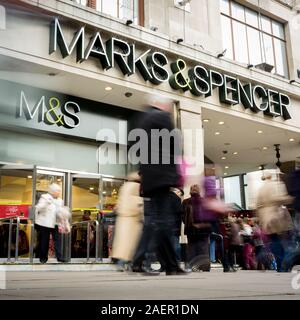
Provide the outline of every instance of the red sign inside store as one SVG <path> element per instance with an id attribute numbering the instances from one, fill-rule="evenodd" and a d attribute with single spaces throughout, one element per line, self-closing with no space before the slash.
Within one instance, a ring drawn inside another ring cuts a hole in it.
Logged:
<path id="1" fill-rule="evenodd" d="M 21 218 L 27 219 L 28 218 L 29 210 L 30 205 L 18 204 L 4 204 L 6 205 L 0 204 L 0 218 L 8 218 L 14 216 L 18 216 Z"/>

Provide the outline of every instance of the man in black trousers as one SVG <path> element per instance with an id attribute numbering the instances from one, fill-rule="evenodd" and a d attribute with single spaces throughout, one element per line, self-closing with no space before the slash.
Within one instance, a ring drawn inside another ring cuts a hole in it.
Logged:
<path id="1" fill-rule="evenodd" d="M 156 103 L 155 106 L 151 106 L 143 115 L 139 123 L 139 128 L 145 130 L 148 140 L 148 154 L 145 161 L 140 164 L 141 184 L 141 192 L 144 199 L 144 215 L 145 219 L 143 233 L 132 264 L 132 270 L 138 272 L 142 272 L 150 274 L 156 274 L 148 267 L 142 264 L 148 254 L 157 253 L 162 261 L 167 275 L 176 275 L 185 274 L 185 271 L 179 268 L 173 243 L 173 232 L 176 221 L 173 211 L 173 193 L 172 188 L 178 186 L 180 180 L 179 171 L 176 163 L 177 157 L 181 156 L 181 143 L 178 131 L 174 132 L 174 126 L 171 120 L 170 109 L 168 105 L 161 103 Z"/>

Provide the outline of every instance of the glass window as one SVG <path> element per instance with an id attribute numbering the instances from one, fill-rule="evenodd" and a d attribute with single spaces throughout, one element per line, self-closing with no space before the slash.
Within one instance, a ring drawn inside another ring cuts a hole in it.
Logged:
<path id="1" fill-rule="evenodd" d="M 221 12 L 226 14 L 229 15 L 230 13 L 229 5 L 229 1 L 227 0 L 220 0 L 220 8 Z"/>
<path id="2" fill-rule="evenodd" d="M 273 36 L 274 35 L 282 39 L 284 39 L 284 28 L 283 24 L 280 23 L 276 21 L 272 21 Z"/>
<path id="3" fill-rule="evenodd" d="M 261 16 L 261 29 L 266 32 L 271 34 L 272 33 L 271 28 L 271 20 L 268 18 L 264 16 Z"/>
<path id="4" fill-rule="evenodd" d="M 231 8 L 232 12 L 232 17 L 234 17 L 234 18 L 239 20 L 243 22 L 245 21 L 245 18 L 244 7 L 235 2 L 232 2 Z"/>
<path id="5" fill-rule="evenodd" d="M 284 30 L 284 24 L 274 20 L 255 11 L 239 4 L 232 0 L 220 0 L 221 16 L 221 23 L 223 35 L 223 49 L 227 48 L 227 57 L 234 59 L 241 63 L 257 65 L 264 63 L 268 63 L 274 67 L 271 72 L 288 77 L 288 68 L 286 52 L 286 44 Z"/>
<path id="6" fill-rule="evenodd" d="M 253 28 L 249 27 L 247 27 L 248 42 L 249 54 L 249 63 L 255 65 L 261 63 L 262 59 L 260 41 L 260 36 L 259 31 Z"/>
<path id="7" fill-rule="evenodd" d="M 113 211 L 114 208 L 117 202 L 119 191 L 124 182 L 123 180 L 117 180 L 113 179 L 103 178 L 103 187 L 101 191 L 102 191 L 103 207 L 104 212 L 107 211 Z"/>
<path id="8" fill-rule="evenodd" d="M 244 63 L 248 63 L 247 43 L 246 32 L 246 27 L 244 24 L 234 21 L 233 22 L 233 33 L 235 49 L 235 59 L 240 62 Z"/>
<path id="9" fill-rule="evenodd" d="M 223 16 L 222 15 L 221 20 L 223 33 L 223 49 L 227 49 L 226 56 L 230 58 L 231 59 L 233 59 L 233 50 L 232 35 L 230 18 Z"/>
<path id="10" fill-rule="evenodd" d="M 262 62 L 265 62 L 271 65 L 275 66 L 274 59 L 274 55 L 272 38 L 271 36 L 264 34 L 263 35 L 263 43 L 262 43 L 264 55 L 263 58 L 264 61 Z"/>
<path id="11" fill-rule="evenodd" d="M 241 207 L 242 206 L 241 199 L 241 191 L 240 180 L 239 176 L 236 176 L 232 177 L 224 178 L 224 191 L 225 203 L 232 203 L 236 204 Z"/>
<path id="12" fill-rule="evenodd" d="M 282 75 L 287 75 L 288 73 L 287 61 L 285 44 L 284 42 L 278 39 L 274 39 L 274 45 L 276 61 L 276 70 L 277 74 Z"/>
<path id="13" fill-rule="evenodd" d="M 258 13 L 254 11 L 247 8 L 245 8 L 246 22 L 248 25 L 258 28 Z"/>
<path id="14" fill-rule="evenodd" d="M 16 165 L 14 169 L 13 166 L 3 166 L 0 170 L 0 218 L 5 218 L 17 215 L 24 218 L 27 218 L 29 213 L 29 207 L 32 203 L 32 192 L 33 186 L 32 182 L 33 176 L 33 169 L 17 169 Z"/>
<path id="15" fill-rule="evenodd" d="M 102 12 L 113 16 L 116 17 L 118 17 L 118 0 L 102 0 Z"/>

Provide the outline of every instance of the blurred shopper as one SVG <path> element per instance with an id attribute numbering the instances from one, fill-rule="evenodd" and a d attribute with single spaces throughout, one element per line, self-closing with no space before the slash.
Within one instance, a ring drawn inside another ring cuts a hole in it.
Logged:
<path id="1" fill-rule="evenodd" d="M 199 186 L 195 185 L 191 187 L 191 198 L 187 199 L 184 205 L 184 220 L 186 228 L 186 232 L 188 239 L 188 249 L 189 263 L 193 270 L 197 270 L 210 271 L 209 239 L 212 232 L 219 238 L 221 233 L 219 223 L 219 219 L 221 216 L 229 211 L 229 207 L 222 201 L 216 198 L 217 195 L 216 180 L 214 176 L 208 176 L 204 178 L 203 188 L 205 197 L 201 198 L 200 193 Z M 221 253 L 224 272 L 229 272 L 231 270 L 226 259 L 224 259 L 224 247 L 221 239 Z"/>
<path id="2" fill-rule="evenodd" d="M 144 199 L 144 213 L 145 221 L 142 236 L 133 263 L 132 271 L 143 271 L 149 274 L 154 274 L 149 270 L 145 269 L 143 262 L 146 253 L 159 251 L 159 254 L 166 271 L 166 275 L 176 275 L 185 274 L 185 272 L 179 268 L 176 257 L 176 253 L 173 244 L 173 230 L 175 222 L 174 214 L 172 206 L 174 194 L 171 188 L 179 186 L 180 178 L 179 169 L 176 163 L 177 157 L 181 155 L 179 136 L 175 132 L 175 138 L 170 136 L 174 128 L 171 120 L 170 107 L 161 103 L 156 103 L 156 105 L 151 107 L 144 113 L 140 122 L 140 128 L 147 133 L 148 151 L 147 163 L 141 163 L 140 167 L 141 179 L 141 188 Z M 168 147 L 162 145 L 166 138 L 168 142 Z M 159 134 L 162 138 L 156 138 Z"/>
<path id="3" fill-rule="evenodd" d="M 48 255 L 50 235 L 51 234 L 54 241 L 55 251 L 56 257 L 58 261 L 62 262 L 64 261 L 61 256 L 61 246 L 60 235 L 58 229 L 57 220 L 57 216 L 62 209 L 63 205 L 63 200 L 59 198 L 61 191 L 60 186 L 54 183 L 49 186 L 48 193 L 41 195 L 37 205 L 36 204 L 35 219 L 35 228 L 38 232 L 39 256 L 40 262 L 44 264 L 48 261 Z"/>
<path id="4" fill-rule="evenodd" d="M 244 269 L 249 270 L 254 270 L 256 269 L 255 250 L 253 243 L 253 231 L 251 226 L 240 218 L 239 220 L 238 218 L 238 223 L 240 227 L 240 231 L 239 233 L 243 240 L 243 255 Z"/>
<path id="5" fill-rule="evenodd" d="M 287 187 L 289 195 L 293 197 L 294 199 L 292 205 L 295 214 L 294 219 L 294 223 L 297 234 L 298 242 L 300 239 L 300 168 L 297 168 L 295 171 L 290 174 L 289 175 L 287 179 Z"/>
<path id="6" fill-rule="evenodd" d="M 120 268 L 124 268 L 127 263 L 131 262 L 136 251 L 137 246 L 139 242 L 143 226 L 143 200 L 140 196 L 140 178 L 139 173 L 135 172 L 128 175 L 128 181 L 121 187 L 116 208 L 116 213 L 117 215 L 112 250 L 112 257 L 118 261 Z"/>
<path id="7" fill-rule="evenodd" d="M 230 268 L 235 269 L 237 264 L 243 267 L 243 242 L 242 238 L 240 234 L 240 227 L 235 218 L 229 217 L 228 220 L 228 236 L 229 240 L 228 257 Z"/>
<path id="8" fill-rule="evenodd" d="M 290 232 L 293 228 L 291 217 L 288 211 L 282 206 L 292 202 L 293 198 L 288 195 L 286 187 L 282 181 L 272 179 L 272 174 L 268 173 L 265 176 L 265 183 L 258 192 L 257 205 L 257 211 L 259 222 L 263 232 L 267 235 L 267 244 L 275 257 L 277 266 L 277 271 L 279 272 L 283 271 L 281 267 L 282 262 L 287 252 L 287 245 L 290 240 Z"/>

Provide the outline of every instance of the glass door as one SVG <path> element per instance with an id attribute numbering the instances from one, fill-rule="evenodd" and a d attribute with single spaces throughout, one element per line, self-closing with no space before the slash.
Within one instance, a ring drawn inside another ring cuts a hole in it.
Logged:
<path id="1" fill-rule="evenodd" d="M 46 170 L 38 168 L 36 172 L 35 195 L 35 204 L 37 204 L 39 200 L 42 195 L 48 193 L 50 184 L 54 183 L 60 186 L 61 192 L 59 196 L 63 201 L 65 205 L 66 202 L 65 197 L 66 191 L 65 172 L 54 171 L 50 170 Z M 69 242 L 68 235 L 63 235 L 60 239 L 61 251 L 64 258 L 66 259 L 69 251 L 68 246 Z M 34 253 L 33 251 L 32 255 L 37 258 L 39 250 L 38 247 L 39 246 L 38 241 L 38 236 L 35 232 L 35 237 L 33 241 L 34 245 L 33 247 Z M 52 238 L 50 238 L 48 257 L 51 258 L 55 258 L 54 242 Z"/>
<path id="2" fill-rule="evenodd" d="M 101 176 L 96 174 L 73 174 L 71 177 L 72 184 L 71 197 L 72 221 L 72 226 L 71 257 L 76 258 L 84 258 L 95 257 L 96 251 L 96 221 L 100 222 L 99 214 L 101 209 L 100 192 L 100 186 Z"/>
<path id="3" fill-rule="evenodd" d="M 18 257 L 23 258 L 29 257 L 31 232 L 30 223 L 30 216 L 33 198 L 33 187 L 34 167 L 30 166 L 13 164 L 0 164 L 0 258 L 5 259 L 9 256 L 14 256 L 16 252 L 17 228 L 16 220 L 13 220 L 13 223 L 11 231 L 11 241 L 9 241 L 9 218 L 20 217 L 20 222 L 18 234 Z"/>

